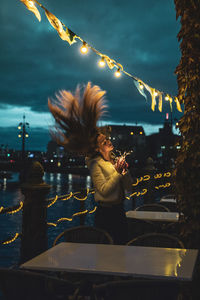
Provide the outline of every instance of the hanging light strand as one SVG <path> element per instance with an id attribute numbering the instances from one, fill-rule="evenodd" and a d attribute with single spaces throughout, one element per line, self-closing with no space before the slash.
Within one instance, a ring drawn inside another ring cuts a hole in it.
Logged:
<path id="1" fill-rule="evenodd" d="M 35 4 L 35 3 L 39 5 L 45 12 L 47 18 L 50 23 L 57 31 L 59 35 L 63 40 L 67 41 L 70 45 L 76 42 L 76 39 L 79 39 L 83 43 L 81 47 L 81 53 L 86 54 L 88 49 L 90 49 L 94 52 L 101 57 L 101 63 L 100 67 L 104 66 L 103 59 L 110 69 L 116 68 L 117 69 L 114 73 L 115 77 L 120 77 L 122 73 L 126 75 L 132 79 L 136 86 L 140 94 L 146 98 L 145 89 L 150 93 L 152 101 L 151 105 L 151 109 L 154 111 L 157 104 L 156 98 L 158 97 L 158 108 L 161 113 L 162 109 L 162 104 L 163 100 L 168 101 L 172 112 L 172 103 L 175 103 L 176 107 L 179 112 L 182 112 L 182 110 L 178 97 L 172 96 L 167 93 L 158 90 L 151 87 L 145 83 L 140 79 L 124 70 L 123 66 L 119 63 L 99 51 L 90 45 L 78 35 L 72 31 L 63 23 L 55 16 L 44 7 L 39 1 L 35 0 L 20 0 L 27 8 L 29 10 L 35 14 L 39 21 L 41 20 L 40 14 Z M 64 31 L 63 26 L 65 29 Z"/>

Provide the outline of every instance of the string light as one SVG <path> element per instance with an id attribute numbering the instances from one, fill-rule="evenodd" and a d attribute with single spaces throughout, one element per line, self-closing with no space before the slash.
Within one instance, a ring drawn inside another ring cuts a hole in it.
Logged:
<path id="1" fill-rule="evenodd" d="M 83 41 L 83 44 L 80 49 L 81 53 L 83 54 L 87 54 L 88 50 L 88 48 L 85 41 L 84 43 Z"/>
<path id="2" fill-rule="evenodd" d="M 21 135 L 19 133 L 18 137 L 21 138 Z"/>
<path id="3" fill-rule="evenodd" d="M 118 68 L 118 70 L 114 73 L 115 77 L 119 78 L 121 75 L 120 68 Z"/>
<path id="4" fill-rule="evenodd" d="M 140 83 L 139 82 L 139 87 L 142 91 L 144 88 L 144 86 Z"/>
<path id="5" fill-rule="evenodd" d="M 4 242 L 1 244 L 7 245 L 5 244 L 9 244 L 15 241 L 20 235 L 19 233 L 16 233 L 14 237 L 10 240 Z"/>
<path id="6" fill-rule="evenodd" d="M 99 61 L 98 64 L 100 68 L 101 66 L 101 68 L 105 67 L 106 63 L 105 64 L 105 60 L 103 56 Z"/>
<path id="7" fill-rule="evenodd" d="M 155 108 L 155 97 L 159 95 L 159 103 L 158 108 L 161 113 L 162 109 L 162 105 L 163 97 L 166 93 L 156 90 L 145 83 L 140 79 L 124 70 L 123 66 L 119 63 L 107 56 L 107 55 L 103 54 L 90 45 L 83 41 L 83 39 L 72 31 L 55 16 L 51 13 L 41 4 L 37 0 L 31 1 L 27 0 L 22 1 L 29 10 L 35 14 L 39 21 L 42 19 L 39 12 L 35 5 L 35 3 L 39 5 L 45 12 L 46 16 L 50 23 L 57 31 L 62 39 L 68 42 L 70 45 L 76 42 L 76 39 L 79 39 L 83 44 L 80 50 L 82 54 L 86 54 L 89 48 L 99 56 L 104 57 L 105 61 L 101 60 L 100 67 L 104 67 L 105 62 L 111 70 L 115 67 L 119 69 L 115 73 L 115 77 L 120 77 L 122 71 L 126 75 L 133 79 L 134 83 L 135 83 L 137 88 L 142 95 L 146 98 L 147 97 L 143 90 L 145 88 L 150 94 L 152 99 L 152 103 L 151 107 L 154 112 Z M 170 102 L 170 107 L 172 111 L 172 105 L 173 99 L 176 104 L 177 110 L 182 112 L 181 106 L 178 97 L 171 96 L 167 93 L 165 100 Z M 139 85 L 138 87 L 136 81 Z M 63 26 L 65 29 L 64 31 Z"/>

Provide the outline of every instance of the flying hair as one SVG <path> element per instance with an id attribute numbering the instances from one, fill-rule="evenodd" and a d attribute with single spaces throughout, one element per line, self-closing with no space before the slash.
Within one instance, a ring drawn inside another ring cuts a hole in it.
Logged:
<path id="1" fill-rule="evenodd" d="M 56 100 L 48 99 L 48 107 L 55 121 L 54 127 L 50 129 L 51 136 L 58 144 L 63 146 L 67 151 L 87 155 L 95 151 L 99 129 L 97 123 L 106 112 L 105 95 L 106 91 L 102 91 L 99 86 L 95 85 L 92 86 L 91 82 L 88 82 L 82 93 L 79 84 L 77 87 L 73 95 L 70 91 L 62 90 L 56 94 Z"/>

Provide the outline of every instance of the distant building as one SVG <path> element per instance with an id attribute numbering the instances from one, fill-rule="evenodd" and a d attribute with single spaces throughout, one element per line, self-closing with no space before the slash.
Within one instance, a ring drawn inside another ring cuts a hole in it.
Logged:
<path id="1" fill-rule="evenodd" d="M 169 120 L 167 114 L 166 117 L 164 121 L 163 128 L 160 128 L 158 133 L 155 133 L 151 135 L 147 136 L 147 145 L 148 151 L 150 156 L 154 158 L 154 160 L 158 161 L 163 165 L 167 167 L 172 165 L 176 157 L 177 150 L 176 147 L 176 143 L 180 140 L 180 136 L 173 134 L 172 125 L 172 124 Z"/>
<path id="2" fill-rule="evenodd" d="M 121 151 L 133 150 L 137 151 L 140 148 L 144 148 L 146 144 L 146 136 L 144 130 L 142 126 L 137 126 L 117 125 L 111 125 L 111 140 L 115 148 Z"/>

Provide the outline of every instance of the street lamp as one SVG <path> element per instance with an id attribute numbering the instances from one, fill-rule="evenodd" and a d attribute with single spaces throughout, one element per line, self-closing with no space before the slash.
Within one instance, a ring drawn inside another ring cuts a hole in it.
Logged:
<path id="1" fill-rule="evenodd" d="M 20 122 L 18 126 L 18 129 L 21 130 L 18 135 L 19 138 L 22 138 L 22 160 L 24 160 L 25 156 L 25 138 L 27 138 L 29 136 L 26 130 L 26 128 L 29 128 L 29 123 L 25 122 L 25 113 L 23 116 L 23 122 Z"/>

